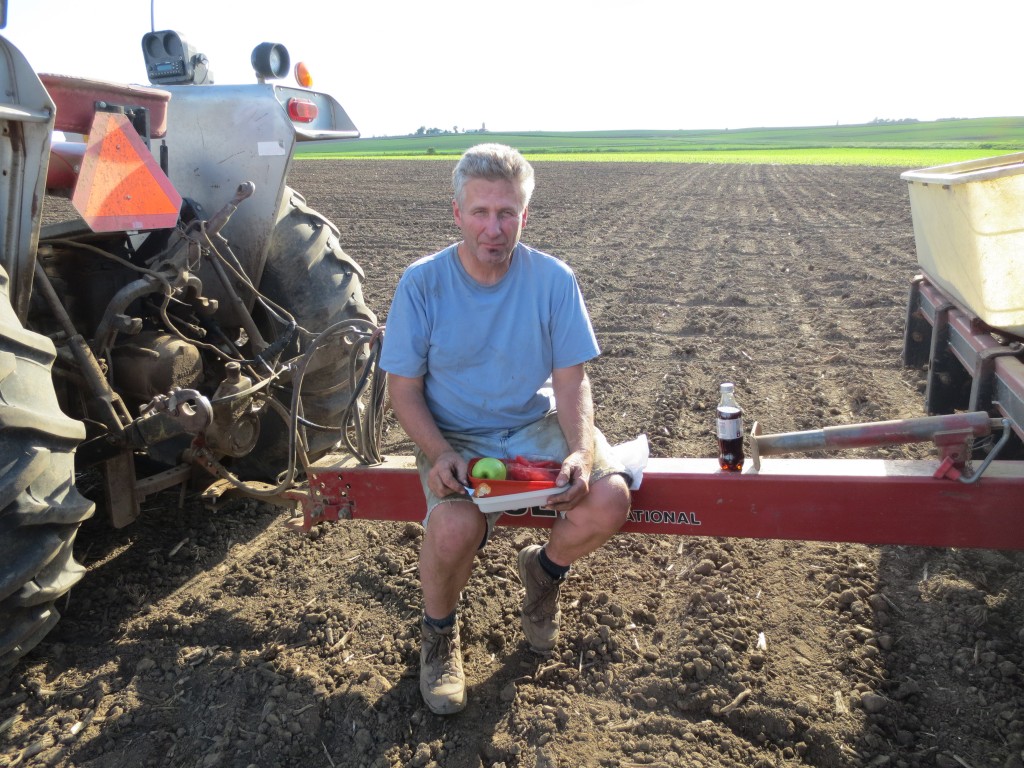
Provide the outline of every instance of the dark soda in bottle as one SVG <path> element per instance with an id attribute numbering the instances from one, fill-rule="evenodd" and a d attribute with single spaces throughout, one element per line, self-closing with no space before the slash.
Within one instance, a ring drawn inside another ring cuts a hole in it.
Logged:
<path id="1" fill-rule="evenodd" d="M 741 471 L 744 462 L 742 410 L 737 404 L 734 394 L 734 385 L 730 383 L 721 383 L 720 388 L 720 400 L 717 407 L 717 434 L 719 449 L 719 462 L 721 470 L 736 472 Z"/>

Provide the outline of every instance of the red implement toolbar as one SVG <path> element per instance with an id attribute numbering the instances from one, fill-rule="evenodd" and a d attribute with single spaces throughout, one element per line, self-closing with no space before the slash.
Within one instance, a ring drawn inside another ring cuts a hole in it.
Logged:
<path id="1" fill-rule="evenodd" d="M 650 459 L 640 489 L 633 493 L 632 510 L 622 532 L 1001 549 L 1024 550 L 1024 462 L 993 461 L 979 480 L 971 485 L 935 475 L 939 461 L 852 459 L 764 459 L 758 472 L 749 467 L 741 473 L 721 472 L 716 459 Z M 382 465 L 364 466 L 328 457 L 309 468 L 309 496 L 302 503 L 306 526 L 328 520 L 355 519 L 421 521 L 425 513 L 423 497 L 412 457 L 388 457 Z M 498 524 L 539 527 L 549 527 L 555 514 L 542 510 L 503 514 Z"/>

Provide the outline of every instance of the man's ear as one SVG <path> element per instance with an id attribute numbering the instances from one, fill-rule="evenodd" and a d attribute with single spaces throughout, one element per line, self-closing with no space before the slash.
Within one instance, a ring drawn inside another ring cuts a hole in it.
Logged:
<path id="1" fill-rule="evenodd" d="M 522 215 L 521 224 L 521 228 L 525 228 L 527 223 L 529 206 L 526 206 L 523 211 Z"/>
<path id="2" fill-rule="evenodd" d="M 453 198 L 452 203 L 453 218 L 457 226 L 461 229 L 461 212 L 459 208 L 458 201 L 456 198 Z"/>

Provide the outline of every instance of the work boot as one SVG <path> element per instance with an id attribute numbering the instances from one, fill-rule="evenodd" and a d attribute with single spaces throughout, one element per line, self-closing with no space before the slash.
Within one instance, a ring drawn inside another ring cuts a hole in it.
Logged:
<path id="1" fill-rule="evenodd" d="M 555 579 L 548 575 L 540 564 L 539 557 L 542 547 L 538 545 L 530 545 L 518 553 L 518 568 L 520 579 L 526 590 L 521 616 L 523 631 L 530 646 L 538 653 L 549 653 L 554 647 L 558 637 L 561 615 L 558 603 L 560 587 L 562 579 Z"/>
<path id="2" fill-rule="evenodd" d="M 423 699 L 430 710 L 436 714 L 445 715 L 462 711 L 466 705 L 465 677 L 463 670 L 457 621 L 449 627 L 439 630 L 424 621 L 422 625 L 420 688 Z"/>

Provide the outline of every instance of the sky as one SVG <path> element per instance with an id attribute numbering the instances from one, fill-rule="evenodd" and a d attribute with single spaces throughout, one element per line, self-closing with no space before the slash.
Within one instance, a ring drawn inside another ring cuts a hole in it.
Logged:
<path id="1" fill-rule="evenodd" d="M 485 127 L 490 131 L 569 131 L 639 129 L 731 129 L 751 127 L 857 124 L 879 119 L 1024 116 L 1018 80 L 1020 71 L 1018 31 L 1024 24 L 1024 3 L 990 0 L 957 3 L 934 0 L 863 0 L 845 3 L 801 0 L 738 0 L 697 3 L 680 0 L 527 0 L 490 2 L 454 0 L 300 0 L 293 2 L 250 0 L 9 0 L 6 36 L 38 71 L 147 85 L 140 38 L 151 29 L 175 29 L 209 59 L 216 83 L 255 83 L 249 54 L 260 41 L 283 43 L 295 62 L 304 61 L 314 73 L 314 87 L 338 99 L 364 136 L 406 135 L 420 127 L 464 130 Z"/>

